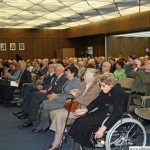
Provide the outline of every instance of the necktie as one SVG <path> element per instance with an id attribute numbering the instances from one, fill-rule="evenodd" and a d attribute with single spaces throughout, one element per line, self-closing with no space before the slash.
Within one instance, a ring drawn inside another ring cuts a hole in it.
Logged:
<path id="1" fill-rule="evenodd" d="M 17 80 L 20 80 L 24 71 L 21 71 L 19 76 Z"/>
<path id="2" fill-rule="evenodd" d="M 55 84 L 56 86 L 57 79 L 59 78 L 56 77 L 52 79 L 50 84 L 50 88 L 49 86 L 48 91 L 50 91 Z"/>

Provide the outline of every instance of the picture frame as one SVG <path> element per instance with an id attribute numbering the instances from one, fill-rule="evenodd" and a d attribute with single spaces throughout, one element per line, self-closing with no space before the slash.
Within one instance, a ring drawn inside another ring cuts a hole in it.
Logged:
<path id="1" fill-rule="evenodd" d="M 19 43 L 19 50 L 25 50 L 25 44 L 23 43 Z"/>
<path id="2" fill-rule="evenodd" d="M 10 50 L 16 50 L 16 43 L 10 43 Z"/>
<path id="3" fill-rule="evenodd" d="M 6 51 L 6 43 L 0 43 L 0 50 L 2 51 Z"/>

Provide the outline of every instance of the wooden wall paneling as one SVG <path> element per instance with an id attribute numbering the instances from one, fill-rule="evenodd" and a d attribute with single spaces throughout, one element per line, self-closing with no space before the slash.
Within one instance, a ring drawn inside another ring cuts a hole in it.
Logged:
<path id="1" fill-rule="evenodd" d="M 89 33 L 89 35 L 93 35 L 94 32 L 95 36 L 97 34 L 104 34 L 106 31 L 106 21 L 100 21 L 102 22 L 97 22 L 90 24 L 91 28 L 91 33 Z"/>
<path id="2" fill-rule="evenodd" d="M 41 29 L 26 29 L 25 32 L 26 38 L 32 39 L 31 38 L 33 39 L 36 38 L 42 39 L 40 38 L 43 38 L 43 30 Z"/>
<path id="3" fill-rule="evenodd" d="M 27 55 L 27 59 L 44 58 L 43 57 L 43 45 L 40 43 L 42 43 L 42 39 L 27 39 L 27 46 L 26 51 Z"/>
<path id="4" fill-rule="evenodd" d="M 25 38 L 26 36 L 26 29 L 8 29 L 8 38 Z"/>
<path id="5" fill-rule="evenodd" d="M 133 37 L 135 38 L 131 37 L 109 37 L 108 40 L 108 55 L 110 55 L 110 54 L 114 56 L 114 57 L 118 57 L 119 54 L 121 54 L 125 57 L 129 55 L 136 55 L 137 57 L 144 56 L 146 54 L 145 50 L 148 46 L 149 49 L 150 38 L 145 38 Z"/>
<path id="6" fill-rule="evenodd" d="M 70 28 L 66 30 L 67 34 L 66 32 L 67 38 L 72 38 L 77 37 L 77 33 L 79 32 L 78 29 L 79 31 L 79 27 L 72 27 L 74 28 Z"/>
<path id="7" fill-rule="evenodd" d="M 116 28 L 119 32 L 121 31 L 122 33 L 122 30 L 126 31 L 130 31 L 131 25 L 131 17 L 129 16 L 123 16 L 125 17 L 120 17 L 118 20 L 116 17 L 116 23 L 117 21 Z"/>
<path id="8" fill-rule="evenodd" d="M 46 57 L 51 58 L 55 58 L 56 56 L 56 49 L 59 48 L 59 44 L 57 43 L 59 43 L 58 39 L 43 39 L 43 51 L 44 49 L 43 53 L 45 54 L 42 54 Z"/>
<path id="9" fill-rule="evenodd" d="M 47 29 L 43 29 L 43 38 L 59 38 L 59 32 L 61 31 L 57 30 Z"/>
<path id="10" fill-rule="evenodd" d="M 75 48 L 62 48 L 62 58 L 71 57 L 75 57 Z"/>
<path id="11" fill-rule="evenodd" d="M 137 14 L 131 16 L 131 21 L 132 19 L 131 24 L 131 28 L 132 30 L 139 29 L 143 29 L 149 27 L 150 27 L 150 11 L 142 13 L 141 13 L 137 15 Z"/>
<path id="12" fill-rule="evenodd" d="M 0 39 L 3 39 L 8 38 L 8 29 L 0 29 Z"/>
<path id="13" fill-rule="evenodd" d="M 59 30 L 59 36 L 57 37 L 62 38 L 64 38 L 62 39 L 67 38 L 66 31 L 66 29 L 62 30 Z"/>

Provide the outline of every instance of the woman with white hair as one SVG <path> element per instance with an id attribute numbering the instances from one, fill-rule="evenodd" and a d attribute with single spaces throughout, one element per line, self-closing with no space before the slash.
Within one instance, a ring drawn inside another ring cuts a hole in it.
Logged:
<path id="1" fill-rule="evenodd" d="M 84 146 L 84 150 L 92 150 L 93 144 L 92 146 L 91 137 L 93 132 L 94 132 L 95 138 L 101 138 L 106 130 L 111 128 L 122 116 L 124 109 L 125 102 L 127 97 L 125 93 L 119 84 L 117 84 L 117 81 L 113 74 L 107 73 L 109 74 L 104 74 L 99 76 L 98 78 L 101 88 L 102 91 L 97 98 L 93 101 L 85 108 L 77 109 L 74 114 L 76 116 L 80 118 L 76 119 L 74 123 L 69 132 L 69 134 L 74 140 L 74 145 L 72 150 L 80 150 L 80 145 Z M 103 121 L 107 118 L 108 114 L 110 114 L 109 118 L 105 121 L 103 125 L 102 126 Z M 91 110 L 95 110 L 96 111 L 93 111 Z"/>
<path id="2" fill-rule="evenodd" d="M 72 90 L 71 93 L 73 95 L 75 95 L 75 100 L 79 103 L 78 108 L 84 108 L 99 95 L 100 91 L 100 88 L 96 81 L 97 71 L 97 70 L 92 68 L 88 68 L 85 73 L 83 77 L 84 81 L 81 86 L 79 90 Z M 54 131 L 55 133 L 55 137 L 53 142 L 50 147 L 49 147 L 44 150 L 59 150 L 59 147 L 61 143 L 62 135 L 63 137 L 63 132 L 65 125 L 66 119 L 68 112 L 65 108 L 61 108 L 63 109 L 58 109 L 51 112 L 51 115 L 50 113 L 52 124 L 51 122 L 50 130 Z M 74 119 L 75 120 L 77 118 L 72 111 L 71 113 L 70 111 L 69 118 L 70 120 Z"/>

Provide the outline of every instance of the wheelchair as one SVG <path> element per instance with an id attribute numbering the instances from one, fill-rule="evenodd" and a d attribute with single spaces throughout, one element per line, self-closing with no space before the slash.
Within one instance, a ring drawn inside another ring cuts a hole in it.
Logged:
<path id="1" fill-rule="evenodd" d="M 129 147 L 132 146 L 145 146 L 146 144 L 147 138 L 145 129 L 143 125 L 137 120 L 133 118 L 132 117 L 129 113 L 131 101 L 132 100 L 132 96 L 130 93 L 126 107 L 126 111 L 123 115 L 121 119 L 114 124 L 112 128 L 105 132 L 105 133 L 102 139 L 95 139 L 97 140 L 91 139 L 91 140 L 93 143 L 93 149 L 102 147 L 106 149 L 107 150 L 129 150 Z M 105 122 L 109 116 L 104 120 L 103 125 Z M 80 149 L 82 150 L 82 148 Z"/>

